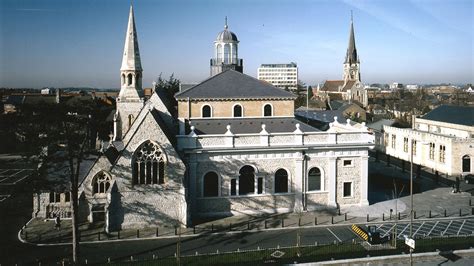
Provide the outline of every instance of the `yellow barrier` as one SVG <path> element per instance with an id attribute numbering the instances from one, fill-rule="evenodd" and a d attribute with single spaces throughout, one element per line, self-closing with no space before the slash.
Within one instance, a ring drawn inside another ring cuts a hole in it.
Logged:
<path id="1" fill-rule="evenodd" d="M 360 227 L 354 224 L 351 227 L 352 231 L 364 240 L 367 241 L 368 239 L 368 235 L 366 231 Z"/>

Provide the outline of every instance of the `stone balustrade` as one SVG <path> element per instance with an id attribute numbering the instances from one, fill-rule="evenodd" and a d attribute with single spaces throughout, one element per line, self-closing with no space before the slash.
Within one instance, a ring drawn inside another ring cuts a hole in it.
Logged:
<path id="1" fill-rule="evenodd" d="M 194 127 L 191 127 L 191 133 L 187 135 L 178 135 L 178 150 L 210 148 L 233 148 L 256 147 L 271 147 L 322 146 L 347 144 L 364 145 L 373 146 L 375 142 L 375 136 L 371 133 L 365 130 L 359 130 L 344 132 L 302 132 L 297 124 L 295 132 L 285 133 L 268 133 L 265 129 L 265 125 L 262 125 L 262 132 L 254 134 L 233 134 L 229 125 L 225 134 L 203 135 L 197 135 L 194 131 Z"/>

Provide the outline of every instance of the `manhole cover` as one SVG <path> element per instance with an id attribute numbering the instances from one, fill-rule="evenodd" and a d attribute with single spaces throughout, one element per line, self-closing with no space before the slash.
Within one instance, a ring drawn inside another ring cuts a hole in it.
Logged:
<path id="1" fill-rule="evenodd" d="M 281 251 L 278 250 L 274 252 L 271 254 L 272 257 L 277 258 L 281 258 L 285 253 Z"/>

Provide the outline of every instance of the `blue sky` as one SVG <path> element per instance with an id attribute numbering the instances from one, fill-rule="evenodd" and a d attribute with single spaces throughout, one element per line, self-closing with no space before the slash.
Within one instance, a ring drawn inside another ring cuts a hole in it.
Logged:
<path id="1" fill-rule="evenodd" d="M 154 79 L 161 73 L 166 77 L 172 73 L 183 82 L 199 82 L 209 76 L 209 60 L 213 53 L 213 42 L 218 32 L 223 29 L 224 17 L 228 16 L 230 30 L 237 34 L 239 41 L 239 57 L 244 59 L 244 73 L 255 76 L 259 65 L 263 63 L 298 62 L 300 79 L 307 84 L 314 84 L 329 79 L 340 79 L 342 75 L 342 66 L 348 42 L 350 11 L 353 10 L 357 49 L 360 57 L 362 81 L 366 83 L 382 82 L 423 83 L 472 83 L 474 75 L 474 0 L 418 0 L 406 1 L 384 0 L 359 1 L 275 0 L 204 0 L 200 1 L 182 0 L 134 0 L 134 6 L 140 49 L 144 71 L 143 87 L 149 87 Z M 0 0 L 0 87 L 85 86 L 103 88 L 119 87 L 119 71 L 130 2 L 126 0 Z"/>

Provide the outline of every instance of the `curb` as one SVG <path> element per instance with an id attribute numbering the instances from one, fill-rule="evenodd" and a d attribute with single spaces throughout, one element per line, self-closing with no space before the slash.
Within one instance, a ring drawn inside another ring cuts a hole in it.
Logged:
<path id="1" fill-rule="evenodd" d="M 401 255 L 378 256 L 364 258 L 348 259 L 337 260 L 320 262 L 314 263 L 303 263 L 299 265 L 348 265 L 362 263 L 375 263 L 383 261 L 385 264 L 387 260 L 402 259 L 406 259 L 411 256 L 408 254 L 399 254 Z M 436 252 L 414 253 L 412 253 L 413 258 L 430 257 L 440 255 L 441 251 Z M 454 254 L 467 254 L 474 253 L 474 249 L 464 249 L 462 250 L 455 250 L 451 252 Z"/>

